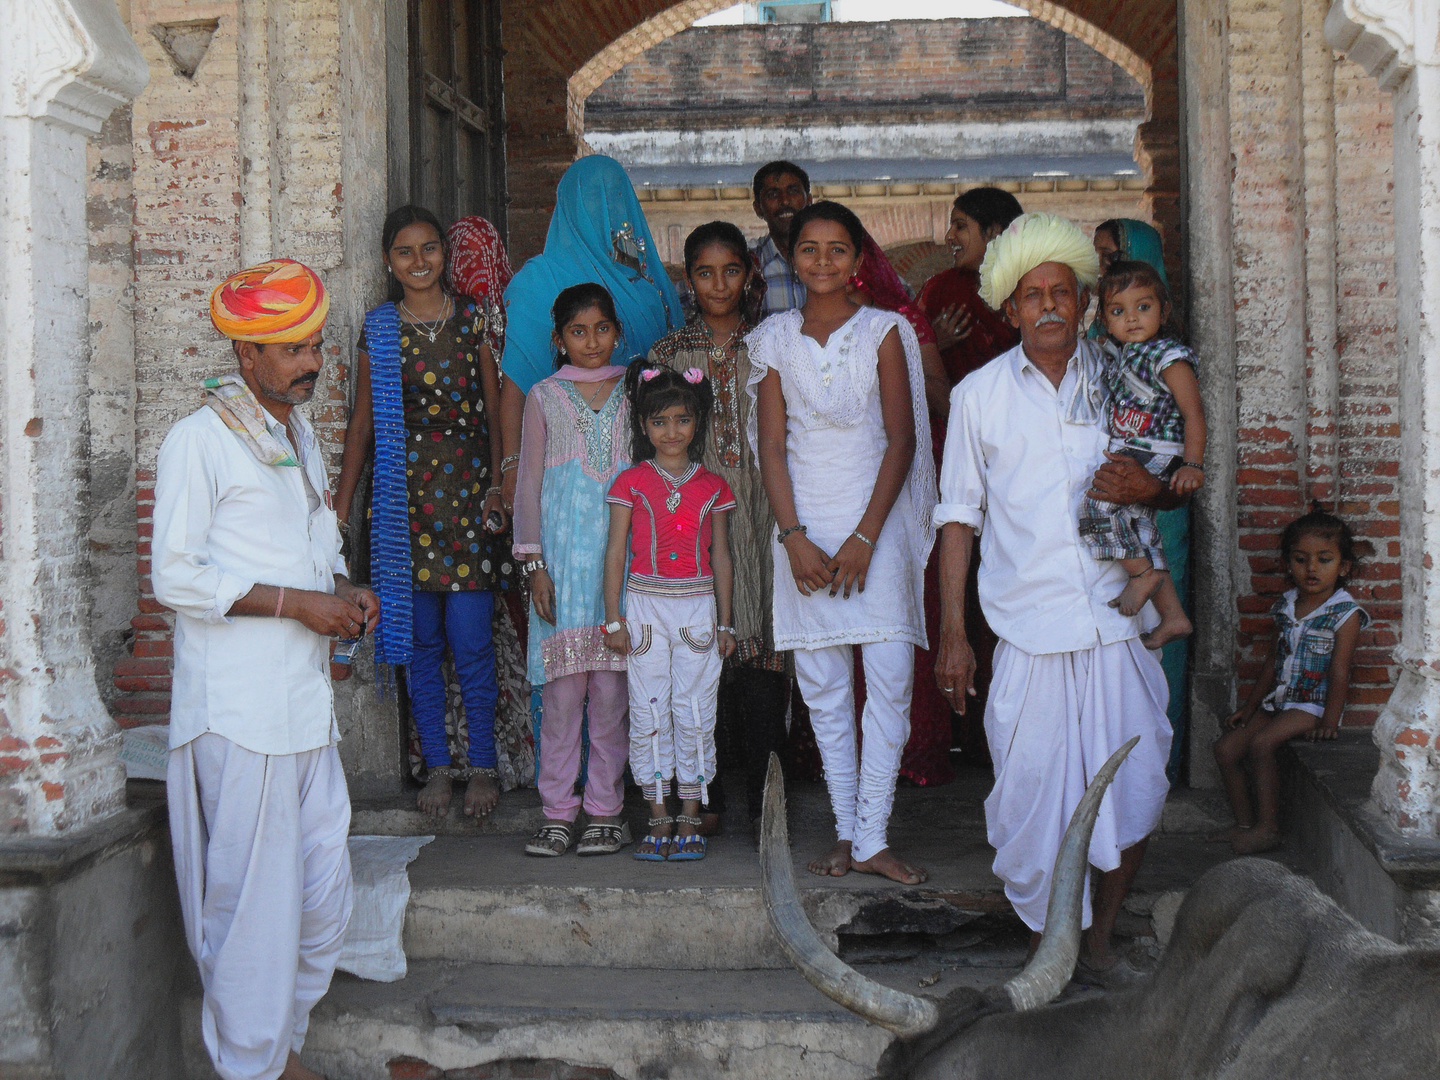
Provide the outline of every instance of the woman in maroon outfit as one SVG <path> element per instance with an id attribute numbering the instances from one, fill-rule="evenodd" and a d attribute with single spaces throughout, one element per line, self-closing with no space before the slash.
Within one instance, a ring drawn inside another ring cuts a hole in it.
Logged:
<path id="1" fill-rule="evenodd" d="M 994 187 L 981 187 L 965 192 L 955 200 L 946 237 L 954 258 L 954 266 L 927 280 L 916 302 L 933 327 L 950 387 L 992 359 L 1019 344 L 1019 331 L 978 297 L 979 270 L 988 242 L 1024 211 L 1014 196 Z M 985 620 L 978 599 L 977 576 L 979 545 L 971 562 L 966 597 L 966 632 L 976 657 L 975 694 L 961 720 L 959 745 L 972 760 L 989 761 L 982 724 L 992 671 L 991 662 L 997 640 Z M 933 646 L 938 642 L 939 612 L 938 545 L 927 566 L 925 591 L 927 632 Z M 931 400 L 932 444 L 938 474 L 948 420 L 948 398 L 941 409 Z M 914 709 L 918 711 L 922 701 L 921 665 L 917 663 Z M 925 692 L 944 704 L 932 677 L 925 679 Z M 926 672 L 933 672 L 933 650 Z M 907 745 L 905 763 L 910 762 L 911 746 Z M 909 775 L 902 763 L 902 775 Z"/>

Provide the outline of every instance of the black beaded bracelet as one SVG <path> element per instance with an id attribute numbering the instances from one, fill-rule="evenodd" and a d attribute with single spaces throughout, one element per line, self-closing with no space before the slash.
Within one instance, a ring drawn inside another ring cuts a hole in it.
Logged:
<path id="1" fill-rule="evenodd" d="M 1194 468 L 1203 472 L 1204 470 L 1204 464 L 1198 462 L 1182 461 L 1182 466 Z"/>
<path id="2" fill-rule="evenodd" d="M 778 533 L 777 541 L 783 545 L 786 538 L 791 534 L 797 532 L 804 534 L 808 532 L 807 527 L 801 523 L 796 525 L 782 530 Z"/>

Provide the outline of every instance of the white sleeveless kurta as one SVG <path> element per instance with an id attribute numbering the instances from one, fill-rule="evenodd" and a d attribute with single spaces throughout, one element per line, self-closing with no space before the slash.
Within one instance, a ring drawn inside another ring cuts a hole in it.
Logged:
<path id="1" fill-rule="evenodd" d="M 866 307 L 830 335 L 825 347 L 799 332 L 804 317 L 798 309 L 769 317 L 747 339 L 752 368 L 748 392 L 755 398 L 759 382 L 770 368 L 779 373 L 787 408 L 787 459 L 799 522 L 807 527 L 807 537 L 832 556 L 858 525 L 868 505 L 888 442 L 883 423 L 878 374 L 878 347 L 893 326 L 898 330 L 907 361 L 916 429 L 916 453 L 907 479 L 876 542 L 863 593 L 831 597 L 827 589 L 804 597 L 796 585 L 777 528 L 771 539 L 774 574 L 774 633 L 776 650 L 805 649 L 883 641 L 902 641 L 926 648 L 923 605 L 923 573 L 934 539 L 932 513 L 937 497 L 918 341 L 908 322 L 897 313 Z M 748 435 L 755 448 L 758 434 L 752 408 Z"/>

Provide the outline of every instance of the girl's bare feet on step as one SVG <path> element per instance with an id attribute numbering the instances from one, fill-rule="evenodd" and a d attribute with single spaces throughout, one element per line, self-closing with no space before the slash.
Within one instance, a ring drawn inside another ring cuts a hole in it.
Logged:
<path id="1" fill-rule="evenodd" d="M 304 1066 L 293 1050 L 288 1055 L 287 1064 L 277 1080 L 326 1080 L 322 1075 Z"/>
<path id="2" fill-rule="evenodd" d="M 417 797 L 417 806 L 422 813 L 435 818 L 442 818 L 446 816 L 450 804 L 452 779 L 448 769 L 437 768 L 432 770 L 430 778 Z"/>
<path id="3" fill-rule="evenodd" d="M 1276 850 L 1281 846 L 1281 840 L 1277 831 L 1257 827 L 1243 833 L 1232 841 L 1232 846 L 1236 853 L 1242 855 L 1251 855 Z"/>
<path id="4" fill-rule="evenodd" d="M 880 875 L 902 884 L 911 885 L 918 885 L 928 880 L 928 872 L 922 867 L 913 867 L 895 855 L 891 849 L 885 848 L 875 854 L 868 860 L 851 862 L 851 868 L 858 872 Z"/>
<path id="5" fill-rule="evenodd" d="M 1238 838 L 1249 833 L 1254 826 L 1244 826 L 1237 823 L 1227 828 L 1214 831 L 1206 835 L 1207 842 L 1220 842 L 1233 843 Z"/>
<path id="6" fill-rule="evenodd" d="M 497 805 L 500 795 L 498 781 L 489 775 L 477 772 L 472 774 L 469 780 L 464 800 L 463 811 L 466 816 L 486 817 Z"/>
<path id="7" fill-rule="evenodd" d="M 844 876 L 851 868 L 851 854 L 852 844 L 848 841 L 839 841 L 824 855 L 810 862 L 807 867 L 811 873 L 820 876 Z"/>

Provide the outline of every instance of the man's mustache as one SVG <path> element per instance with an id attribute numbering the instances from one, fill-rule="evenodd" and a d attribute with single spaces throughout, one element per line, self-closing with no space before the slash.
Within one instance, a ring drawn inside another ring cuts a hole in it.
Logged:
<path id="1" fill-rule="evenodd" d="M 1043 326 L 1051 324 L 1058 324 L 1065 325 L 1067 320 L 1053 312 L 1044 312 L 1036 319 L 1034 324 L 1037 328 Z"/>
<path id="2" fill-rule="evenodd" d="M 311 374 L 303 375 L 292 382 L 291 387 L 302 386 L 313 386 L 318 380 L 318 374 Z"/>

